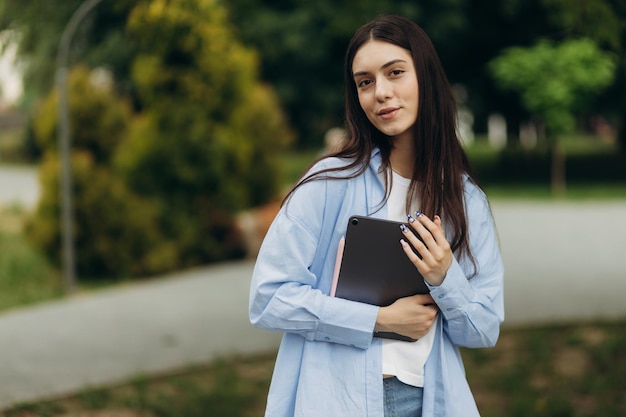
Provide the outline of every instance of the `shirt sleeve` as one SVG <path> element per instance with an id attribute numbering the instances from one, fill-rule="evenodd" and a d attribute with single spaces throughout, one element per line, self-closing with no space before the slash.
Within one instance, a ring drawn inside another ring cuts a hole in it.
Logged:
<path id="1" fill-rule="evenodd" d="M 280 211 L 266 235 L 257 259 L 251 283 L 249 311 L 250 321 L 254 326 L 265 329 L 298 334 L 310 341 L 319 341 L 345 344 L 365 349 L 371 345 L 378 307 L 328 296 L 318 289 L 319 277 L 311 271 L 315 256 L 324 256 L 325 250 L 332 254 L 337 251 L 321 247 L 319 228 L 323 227 L 324 207 L 324 198 L 315 198 L 325 195 L 323 181 L 316 181 L 300 188 Z M 326 262 L 334 263 L 334 259 L 327 259 Z"/>
<path id="2" fill-rule="evenodd" d="M 454 344 L 467 347 L 493 347 L 499 337 L 500 325 L 504 319 L 503 286 L 503 277 L 504 271 L 496 229 L 487 200 L 481 191 L 476 188 L 465 203 L 468 216 L 470 247 L 476 263 L 475 269 L 470 260 L 464 259 L 459 262 L 455 257 L 441 286 L 430 286 L 431 294 L 438 306 L 443 317 L 443 328 Z"/>

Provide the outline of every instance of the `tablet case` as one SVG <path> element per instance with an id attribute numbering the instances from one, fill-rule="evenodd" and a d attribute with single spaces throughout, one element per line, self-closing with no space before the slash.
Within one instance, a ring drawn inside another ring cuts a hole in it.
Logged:
<path id="1" fill-rule="evenodd" d="M 429 290 L 421 275 L 405 254 L 399 241 L 404 237 L 399 226 L 403 223 L 363 216 L 351 216 L 348 222 L 345 239 L 340 242 L 331 292 L 333 296 L 380 306 L 388 306 L 399 298 L 419 294 L 428 294 Z M 375 336 L 415 342 L 415 340 L 395 333 L 387 332 L 376 332 Z"/>

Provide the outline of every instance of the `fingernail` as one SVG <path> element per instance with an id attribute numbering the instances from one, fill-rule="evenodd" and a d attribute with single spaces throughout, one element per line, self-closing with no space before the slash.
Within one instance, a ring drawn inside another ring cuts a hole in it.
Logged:
<path id="1" fill-rule="evenodd" d="M 407 246 L 408 245 L 406 241 L 403 239 L 401 239 L 400 242 L 403 247 Z"/>
<path id="2" fill-rule="evenodd" d="M 409 214 L 407 216 L 409 222 L 412 223 L 416 220 Z"/>
<path id="3" fill-rule="evenodd" d="M 418 216 L 418 218 L 423 216 L 423 213 L 419 211 L 416 211 L 415 214 L 417 218 Z"/>
<path id="4" fill-rule="evenodd" d="M 401 231 L 404 233 L 406 233 L 408 229 L 407 228 L 405 224 L 400 224 Z"/>

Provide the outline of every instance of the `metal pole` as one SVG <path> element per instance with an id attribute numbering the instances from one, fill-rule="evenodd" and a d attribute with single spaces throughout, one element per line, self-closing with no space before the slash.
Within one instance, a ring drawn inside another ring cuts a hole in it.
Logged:
<path id="1" fill-rule="evenodd" d="M 60 169 L 60 218 L 62 253 L 63 283 L 65 291 L 70 292 L 75 288 L 75 260 L 73 240 L 73 220 L 71 162 L 71 145 L 69 123 L 69 113 L 67 80 L 69 52 L 72 39 L 80 23 L 85 17 L 101 0 L 87 0 L 81 4 L 71 17 L 62 34 L 57 55 L 57 69 L 56 76 L 57 90 L 59 95 L 58 112 Z"/>

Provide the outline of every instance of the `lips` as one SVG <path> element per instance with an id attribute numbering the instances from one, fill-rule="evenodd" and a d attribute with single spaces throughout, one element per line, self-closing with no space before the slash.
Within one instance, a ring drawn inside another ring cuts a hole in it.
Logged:
<path id="1" fill-rule="evenodd" d="M 393 117 L 399 109 L 399 108 L 392 107 L 388 107 L 386 108 L 380 109 L 377 114 L 382 118 L 384 119 L 388 119 Z"/>

